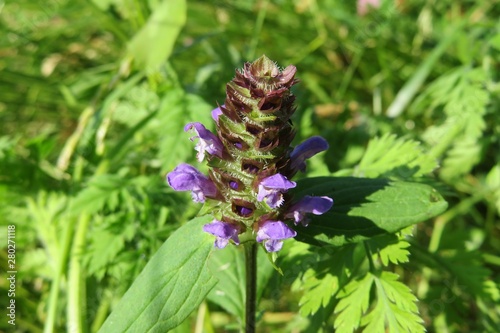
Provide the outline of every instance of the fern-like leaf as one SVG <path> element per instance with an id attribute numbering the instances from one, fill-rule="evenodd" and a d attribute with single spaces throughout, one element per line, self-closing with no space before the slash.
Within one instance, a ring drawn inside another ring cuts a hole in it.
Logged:
<path id="1" fill-rule="evenodd" d="M 374 178 L 381 176 L 405 179 L 415 176 L 421 176 L 430 172 L 437 166 L 437 162 L 424 153 L 419 142 L 398 138 L 394 135 L 387 134 L 379 138 L 375 138 L 370 141 L 363 157 L 353 173 L 354 176 Z"/>
<path id="2" fill-rule="evenodd" d="M 383 272 L 379 275 L 373 275 L 376 288 L 376 296 L 377 300 L 372 311 L 362 319 L 362 325 L 366 326 L 363 331 L 369 333 L 404 333 L 408 332 L 417 333 L 422 333 L 426 331 L 423 325 L 423 321 L 418 314 L 418 309 L 416 303 L 416 297 L 412 294 L 410 289 L 402 283 L 397 280 L 399 275 L 389 272 Z"/>
<path id="3" fill-rule="evenodd" d="M 370 291 L 375 277 L 371 274 L 366 274 L 364 277 L 358 280 L 353 280 L 344 287 L 340 292 L 338 296 L 340 300 L 335 309 L 335 313 L 338 314 L 335 320 L 334 325 L 336 333 L 350 333 L 357 329 L 361 324 L 361 319 L 368 309 L 370 300 Z"/>

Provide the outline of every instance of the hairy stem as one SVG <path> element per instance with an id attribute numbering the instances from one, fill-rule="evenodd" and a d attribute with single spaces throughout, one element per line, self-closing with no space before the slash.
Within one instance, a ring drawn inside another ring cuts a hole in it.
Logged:
<path id="1" fill-rule="evenodd" d="M 256 291 L 257 269 L 257 245 L 255 242 L 245 243 L 246 282 L 246 295 L 245 318 L 245 333 L 254 333 L 256 326 L 255 320 L 256 310 Z"/>

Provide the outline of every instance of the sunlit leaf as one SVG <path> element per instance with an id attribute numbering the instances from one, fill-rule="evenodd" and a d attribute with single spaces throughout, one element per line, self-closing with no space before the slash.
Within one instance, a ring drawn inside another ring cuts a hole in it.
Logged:
<path id="1" fill-rule="evenodd" d="M 164 61 L 169 57 L 172 52 L 174 44 L 182 27 L 184 26 L 186 19 L 186 0 L 164 0 L 159 5 L 154 8 L 153 12 L 146 23 L 138 33 L 133 37 L 128 46 L 128 52 L 135 60 L 137 65 L 145 69 L 155 69 Z"/>
<path id="2" fill-rule="evenodd" d="M 298 233 L 296 239 L 314 245 L 324 245 L 328 244 L 338 246 L 351 242 L 355 242 L 379 235 L 394 233 L 404 228 L 431 218 L 443 212 L 446 208 L 447 204 L 438 192 L 428 185 L 416 183 L 402 182 L 395 182 L 383 179 L 338 178 L 322 177 L 308 179 L 298 182 L 297 188 L 294 192 L 295 197 L 300 198 L 305 195 L 326 196 L 333 198 L 334 204 L 331 210 L 320 216 L 311 216 L 312 221 L 307 227 L 297 226 L 296 229 Z"/>
<path id="3" fill-rule="evenodd" d="M 103 333 L 124 332 L 166 332 L 180 324 L 203 300 L 216 283 L 216 280 L 209 271 L 207 264 L 208 257 L 213 248 L 213 237 L 202 231 L 202 226 L 210 221 L 211 217 L 206 216 L 194 219 L 184 225 L 171 235 L 149 262 L 116 306 L 99 331 Z"/>

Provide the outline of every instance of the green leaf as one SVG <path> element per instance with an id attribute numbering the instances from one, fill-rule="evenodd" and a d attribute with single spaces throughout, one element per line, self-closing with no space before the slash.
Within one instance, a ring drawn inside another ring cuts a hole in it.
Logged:
<path id="1" fill-rule="evenodd" d="M 328 196 L 334 199 L 334 205 L 330 211 L 320 216 L 311 216 L 312 221 L 307 227 L 297 226 L 297 240 L 318 246 L 325 245 L 341 246 L 350 242 L 356 242 L 380 235 L 394 233 L 408 226 L 424 221 L 440 214 L 447 208 L 447 204 L 438 192 L 428 185 L 416 183 L 390 181 L 385 179 L 364 179 L 347 177 L 343 178 L 320 177 L 307 179 L 298 182 L 297 188 L 293 191 L 296 198 L 300 198 L 305 195 Z"/>
<path id="2" fill-rule="evenodd" d="M 158 160 L 159 158 L 163 172 L 169 172 L 182 161 L 187 161 L 195 155 L 194 143 L 188 139 L 193 135 L 184 131 L 184 127 L 187 123 L 195 121 L 203 123 L 209 130 L 213 122 L 210 112 L 211 108 L 201 97 L 191 94 L 179 89 L 172 90 L 162 99 L 160 108 L 156 119 L 158 123 L 156 130 L 160 139 L 159 144 Z"/>
<path id="3" fill-rule="evenodd" d="M 387 134 L 382 137 L 372 139 L 368 144 L 367 150 L 359 164 L 355 169 L 353 176 L 373 178 L 380 176 L 389 177 L 395 177 L 403 179 L 409 178 L 413 176 L 421 176 L 430 172 L 437 166 L 437 161 L 424 152 L 420 147 L 420 143 L 412 140 L 399 139 L 394 135 Z"/>
<path id="4" fill-rule="evenodd" d="M 500 166 L 496 165 L 489 171 L 486 177 L 486 184 L 487 186 L 492 192 L 494 199 L 493 201 L 496 207 L 498 214 L 500 214 Z"/>
<path id="5" fill-rule="evenodd" d="M 496 286 L 491 287 L 490 280 L 492 273 L 482 262 L 482 256 L 480 251 L 450 250 L 452 251 L 445 251 L 441 255 L 441 263 L 448 269 L 459 285 L 460 291 L 465 291 L 471 295 L 487 299 L 500 292 Z"/>
<path id="6" fill-rule="evenodd" d="M 393 273 L 384 271 L 379 275 L 373 275 L 376 288 L 376 296 L 377 300 L 374 309 L 368 314 L 362 318 L 361 325 L 366 326 L 363 331 L 369 333 L 397 333 L 401 332 L 424 333 L 425 329 L 423 325 L 423 321 L 418 314 L 418 309 L 416 303 L 417 299 L 411 292 L 411 290 L 401 282 L 397 281 L 398 275 Z"/>
<path id="7" fill-rule="evenodd" d="M 352 333 L 360 327 L 364 327 L 363 332 L 372 333 L 390 333 L 409 332 L 416 333 L 425 332 L 423 321 L 418 314 L 418 309 L 416 305 L 416 298 L 408 287 L 398 281 L 398 275 L 390 272 L 381 272 L 376 274 L 368 273 L 361 279 L 352 281 L 344 287 L 338 296 L 340 300 L 335 309 L 337 316 L 334 323 L 335 333 Z M 375 285 L 375 300 L 370 300 L 370 292 L 373 285 Z M 368 308 L 372 309 L 368 312 Z"/>
<path id="8" fill-rule="evenodd" d="M 333 296 L 339 291 L 339 288 L 345 284 L 347 280 L 347 271 L 352 266 L 353 254 L 355 245 L 351 245 L 335 249 L 334 253 L 329 255 L 328 259 L 321 262 L 306 271 L 299 286 L 304 292 L 299 304 L 301 306 L 300 311 L 301 315 L 305 316 L 316 313 L 321 307 L 326 308 L 331 301 Z"/>
<path id="9" fill-rule="evenodd" d="M 116 306 L 99 331 L 103 333 L 124 332 L 166 332 L 180 324 L 203 300 L 216 283 L 216 280 L 209 271 L 207 263 L 208 258 L 213 248 L 213 237 L 202 231 L 202 226 L 211 220 L 211 216 L 203 216 L 188 222 L 171 235 L 149 262 Z"/>
<path id="10" fill-rule="evenodd" d="M 238 247 L 230 245 L 221 250 L 214 250 L 211 255 L 209 261 L 209 266 L 212 273 L 219 281 L 219 282 L 208 295 L 209 300 L 219 305 L 238 318 L 244 318 L 245 296 L 245 262 L 244 258 L 243 247 Z"/>
<path id="11" fill-rule="evenodd" d="M 385 235 L 383 236 L 375 237 L 367 241 L 367 244 L 370 248 L 372 252 L 374 257 L 378 256 L 384 266 L 387 266 L 390 262 L 394 264 L 404 263 L 409 261 L 409 252 L 407 249 L 411 245 L 406 241 L 399 238 L 395 235 Z"/>
<path id="12" fill-rule="evenodd" d="M 209 266 L 212 273 L 220 282 L 211 290 L 208 296 L 209 300 L 219 305 L 229 312 L 233 314 L 243 322 L 246 296 L 245 295 L 245 283 L 246 279 L 245 270 L 245 259 L 243 246 L 236 247 L 231 245 L 221 250 L 216 250 L 212 252 L 209 261 Z M 258 301 L 269 279 L 274 271 L 272 264 L 268 260 L 267 255 L 263 249 L 259 246 L 257 254 L 257 261 L 258 265 L 257 276 L 257 299 Z"/>
<path id="13" fill-rule="evenodd" d="M 93 177 L 89 183 L 88 187 L 79 192 L 71 204 L 70 209 L 72 215 L 77 215 L 83 212 L 90 214 L 94 213 L 103 208 L 106 203 L 110 200 L 129 184 L 129 181 L 118 175 L 105 174 Z"/>
<path id="14" fill-rule="evenodd" d="M 334 325 L 336 333 L 351 333 L 360 326 L 361 318 L 368 309 L 370 298 L 370 291 L 374 278 L 372 274 L 366 274 L 361 280 L 353 280 L 342 289 L 338 296 L 340 300 L 335 309 L 335 313 L 338 314 L 335 320 Z"/>
<path id="15" fill-rule="evenodd" d="M 156 7 L 146 23 L 141 30 L 137 32 L 128 45 L 128 54 L 134 58 L 137 64 L 144 69 L 149 70 L 154 70 L 171 55 L 176 40 L 182 27 L 183 27 L 186 21 L 186 16 L 187 8 L 185 0 L 164 0 Z"/>

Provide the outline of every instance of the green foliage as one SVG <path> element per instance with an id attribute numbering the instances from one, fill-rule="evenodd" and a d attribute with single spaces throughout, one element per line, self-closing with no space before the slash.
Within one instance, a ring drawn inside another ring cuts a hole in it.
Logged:
<path id="1" fill-rule="evenodd" d="M 147 70 L 154 70 L 160 66 L 169 57 L 173 50 L 174 44 L 182 27 L 183 27 L 186 21 L 186 0 L 170 0 L 172 1 L 152 2 L 153 6 L 151 6 L 152 13 L 141 29 L 133 36 L 128 45 L 128 54 L 136 61 L 138 66 Z"/>
<path id="2" fill-rule="evenodd" d="M 238 319 L 244 318 L 245 290 L 245 266 L 243 248 L 229 247 L 223 250 L 213 251 L 209 259 L 209 266 L 213 275 L 219 282 L 211 291 L 207 297 L 208 300 L 220 306 L 233 315 Z M 258 256 L 259 267 L 257 279 L 257 298 L 259 299 L 266 286 L 271 275 L 275 270 L 267 258 L 267 255 L 263 249 L 259 249 Z"/>
<path id="3" fill-rule="evenodd" d="M 343 288 L 341 293 L 337 296 L 341 299 L 336 308 L 336 312 L 339 313 L 335 321 L 335 328 L 337 332 L 351 332 L 359 327 L 361 322 L 362 317 L 369 307 L 370 295 L 370 291 L 374 280 L 374 276 L 370 274 L 366 274 L 364 277 L 358 280 L 353 280 Z"/>
<path id="4" fill-rule="evenodd" d="M 261 305 L 257 331 L 280 332 L 293 329 L 308 332 L 354 332 L 420 332 L 423 328 L 436 333 L 497 332 L 500 325 L 500 239 L 498 229 L 500 209 L 500 158 L 499 85 L 500 34 L 498 1 L 479 0 L 466 2 L 382 1 L 382 7 L 357 16 L 355 2 L 327 1 L 191 1 L 187 1 L 64 0 L 40 2 L 21 0 L 0 3 L 0 226 L 16 225 L 17 267 L 16 332 L 98 332 L 110 313 L 124 325 L 138 317 L 139 304 L 147 305 L 160 284 L 146 284 L 145 273 L 168 279 L 151 268 L 174 269 L 188 249 L 201 256 L 208 256 L 221 270 L 218 285 L 204 268 L 200 271 L 210 282 L 186 297 L 194 299 L 166 324 L 177 327 L 174 332 L 221 332 L 238 326 L 242 311 L 241 254 L 235 249 L 211 252 L 213 240 L 188 221 L 199 212 L 186 193 L 174 193 L 164 183 L 164 175 L 181 162 L 193 162 L 195 152 L 183 125 L 194 120 L 210 125 L 210 110 L 224 101 L 224 86 L 234 75 L 234 68 L 263 54 L 298 68 L 297 110 L 292 119 L 297 129 L 296 143 L 314 134 L 328 138 L 330 150 L 308 161 L 307 176 L 318 177 L 300 182 L 294 194 L 332 194 L 336 202 L 330 215 L 313 219 L 308 228 L 298 227 L 300 242 L 288 241 L 276 262 L 284 276 L 272 270 L 264 258 L 259 257 Z M 157 300 L 136 324 L 152 325 L 145 317 L 164 307 L 174 309 L 184 301 L 163 303 Z M 0 267 L 6 271 L 8 240 L 1 236 Z M 198 283 L 186 273 L 183 286 L 184 293 Z M 153 256 L 164 242 L 169 254 Z M 0 330 L 10 332 L 13 328 L 2 320 Z M 118 300 L 133 285 L 127 294 L 128 306 Z M 208 301 L 193 311 L 208 292 Z M 6 284 L 0 284 L 1 295 L 7 295 Z M 173 286 L 163 280 L 165 291 Z M 221 291 L 235 298 L 221 298 Z"/>
<path id="5" fill-rule="evenodd" d="M 151 259 L 127 292 L 122 298 L 101 328 L 99 332 L 133 332 L 145 330 L 153 332 L 165 332 L 177 326 L 199 305 L 216 282 L 215 278 L 209 272 L 207 264 L 208 257 L 213 247 L 213 238 L 202 232 L 201 227 L 210 221 L 211 217 L 203 217 L 192 220 L 180 228 L 171 236 Z"/>
<path id="6" fill-rule="evenodd" d="M 361 161 L 354 169 L 353 175 L 359 177 L 366 177 L 370 178 L 381 177 L 393 177 L 401 179 L 405 179 L 422 176 L 432 172 L 437 165 L 436 161 L 430 156 L 424 153 L 417 141 L 409 140 L 397 139 L 395 135 L 387 134 L 382 137 L 371 139 Z"/>
<path id="7" fill-rule="evenodd" d="M 325 195 L 334 199 L 335 204 L 329 212 L 313 218 L 313 223 L 307 227 L 297 227 L 299 234 L 296 239 L 315 245 L 321 245 L 330 244 L 338 247 L 349 242 L 356 242 L 372 237 L 389 233 L 393 233 L 414 224 L 442 213 L 448 205 L 439 194 L 431 187 L 423 184 L 400 182 L 393 182 L 383 179 L 339 178 L 329 178 L 323 177 L 306 179 L 299 183 L 295 192 L 298 197 L 308 193 L 320 196 Z"/>
<path id="8" fill-rule="evenodd" d="M 336 332 L 352 332 L 363 325 L 363 332 L 425 332 L 422 319 L 418 315 L 418 310 L 415 297 L 407 286 L 397 281 L 398 275 L 388 272 L 382 272 L 378 274 L 367 273 L 361 280 L 354 280 L 347 284 L 338 295 L 339 301 L 335 309 L 337 316 L 335 323 Z M 375 288 L 375 297 L 374 304 L 370 304 L 370 292 L 374 284 Z"/>

